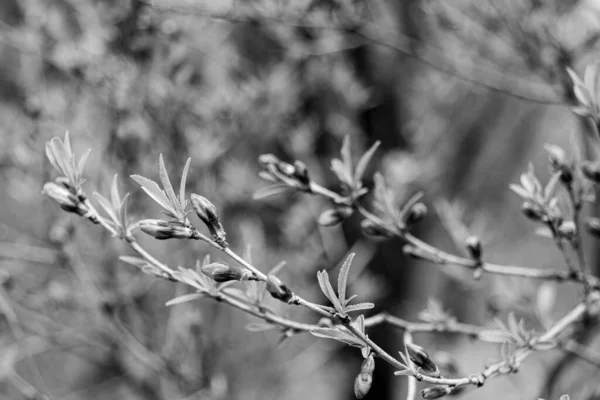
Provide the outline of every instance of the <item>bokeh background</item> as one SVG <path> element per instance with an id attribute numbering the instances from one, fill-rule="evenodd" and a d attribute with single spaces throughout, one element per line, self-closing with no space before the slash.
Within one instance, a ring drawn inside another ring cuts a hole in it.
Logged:
<path id="1" fill-rule="evenodd" d="M 44 142 L 69 130 L 76 154 L 94 149 L 86 168 L 86 191 L 106 193 L 113 175 L 118 174 L 121 191 L 130 191 L 133 218 L 158 218 L 159 210 L 127 176 L 134 173 L 157 179 L 159 153 L 163 154 L 173 177 L 192 156 L 188 190 L 207 196 L 219 208 L 231 245 L 240 253 L 251 244 L 254 263 L 264 272 L 282 260 L 288 261 L 282 275 L 303 297 L 323 301 L 316 282 L 316 270 L 336 268 L 350 250 L 358 253 L 351 272 L 351 290 L 382 309 L 413 321 L 434 297 L 462 321 L 483 324 L 512 310 L 525 318 L 535 299 L 538 283 L 488 277 L 475 281 L 467 271 L 429 265 L 404 258 L 396 241 L 375 242 L 361 234 L 358 220 L 352 219 L 337 227 L 320 228 L 315 221 L 328 204 L 321 198 L 290 194 L 258 201 L 251 195 L 266 184 L 258 178 L 257 155 L 271 152 L 286 160 L 303 160 L 315 180 L 336 189 L 329 161 L 338 154 L 343 136 L 349 135 L 356 158 L 378 139 L 383 143 L 370 171 L 381 170 L 400 200 L 423 188 L 431 214 L 418 229 L 418 235 L 445 249 L 460 252 L 455 240 L 467 231 L 482 238 L 487 259 L 542 268 L 560 266 L 561 256 L 549 241 L 534 235 L 535 226 L 519 215 L 520 200 L 506 189 L 531 161 L 544 181 L 548 176 L 544 142 L 584 151 L 589 127 L 569 111 L 573 98 L 566 67 L 579 71 L 598 58 L 600 47 L 600 3 L 596 0 L 355 0 L 210 0 L 1 0 L 0 5 L 0 343 L 0 398 L 107 399 L 350 399 L 362 357 L 357 350 L 302 334 L 284 340 L 278 331 L 250 332 L 244 328 L 254 319 L 206 299 L 168 308 L 163 303 L 189 289 L 147 275 L 117 259 L 131 250 L 100 229 L 63 212 L 40 193 L 43 183 L 55 176 L 44 154 Z M 529 359 L 517 375 L 488 382 L 484 388 L 459 394 L 464 399 L 533 399 L 569 393 L 576 399 L 591 399 L 597 391 L 597 370 L 558 351 Z M 415 340 L 439 357 L 451 356 L 464 373 L 474 373 L 498 357 L 498 348 L 458 337 L 422 335 Z M 223 258 L 201 243 L 159 242 L 140 237 L 155 256 L 170 265 L 190 265 L 209 252 L 218 260 Z M 378 361 L 369 399 L 404 399 L 406 379 Z M 401 333 L 383 326 L 368 334 L 392 354 L 401 348 Z M 561 287 L 555 313 L 559 316 L 577 301 L 577 290 Z M 316 322 L 317 317 L 304 310 L 271 304 L 293 319 Z M 591 326 L 579 339 L 593 347 L 597 339 Z"/>

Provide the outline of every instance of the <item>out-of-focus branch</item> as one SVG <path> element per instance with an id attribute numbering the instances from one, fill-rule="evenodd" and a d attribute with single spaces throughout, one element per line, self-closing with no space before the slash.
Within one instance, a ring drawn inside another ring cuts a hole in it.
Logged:
<path id="1" fill-rule="evenodd" d="M 436 70 L 466 82 L 500 93 L 524 100 L 542 104 L 564 104 L 565 100 L 558 96 L 554 88 L 548 84 L 532 82 L 528 79 L 511 76 L 506 76 L 504 72 L 481 67 L 468 60 L 459 59 L 449 60 L 442 50 L 421 42 L 415 43 L 415 39 L 405 36 L 398 32 L 383 29 L 378 23 L 364 20 L 358 20 L 350 18 L 342 23 L 332 23 L 328 24 L 312 22 L 304 16 L 296 17 L 286 17 L 262 14 L 251 14 L 232 11 L 218 13 L 205 11 L 195 7 L 188 7 L 180 8 L 162 5 L 158 5 L 151 1 L 145 2 L 158 11 L 188 15 L 196 15 L 201 17 L 238 23 L 257 21 L 295 27 L 335 31 L 362 38 L 367 42 L 386 47 L 410 56 Z"/>

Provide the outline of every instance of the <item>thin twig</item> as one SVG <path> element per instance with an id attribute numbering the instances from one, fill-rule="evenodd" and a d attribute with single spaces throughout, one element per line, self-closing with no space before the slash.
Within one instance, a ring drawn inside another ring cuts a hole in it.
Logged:
<path id="1" fill-rule="evenodd" d="M 408 377 L 407 387 L 407 391 L 406 400 L 414 400 L 416 396 L 417 388 L 417 382 L 416 378 L 412 377 Z M 403 335 L 404 341 L 404 345 L 412 344 L 413 343 L 412 336 L 410 332 L 411 331 L 406 330 Z"/>

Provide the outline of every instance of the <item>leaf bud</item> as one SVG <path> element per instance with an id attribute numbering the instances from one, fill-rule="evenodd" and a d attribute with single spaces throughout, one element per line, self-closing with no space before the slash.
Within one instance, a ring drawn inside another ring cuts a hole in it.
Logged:
<path id="1" fill-rule="evenodd" d="M 561 148 L 557 146 L 551 145 L 544 146 L 549 153 L 549 161 L 550 165 L 555 172 L 560 172 L 560 177 L 561 181 L 568 184 L 572 181 L 573 177 L 572 167 L 569 164 L 566 158 L 565 151 Z"/>
<path id="2" fill-rule="evenodd" d="M 586 160 L 581 163 L 581 170 L 584 176 L 589 180 L 595 183 L 600 183 L 600 163 L 596 161 L 597 162 L 588 161 L 590 160 Z"/>
<path id="3" fill-rule="evenodd" d="M 469 254 L 470 257 L 475 260 L 481 260 L 482 254 L 482 245 L 480 239 L 476 236 L 468 236 L 465 242 L 465 245 Z"/>
<path id="4" fill-rule="evenodd" d="M 74 186 L 72 185 L 67 177 L 61 176 L 62 177 L 57 177 L 55 180 L 56 183 L 64 187 L 70 191 L 71 193 L 76 194 L 76 190 Z"/>
<path id="5" fill-rule="evenodd" d="M 201 267 L 201 272 L 217 282 L 240 281 L 257 280 L 257 276 L 255 274 L 248 270 L 238 266 L 232 266 L 217 262 L 214 262 Z"/>
<path id="6" fill-rule="evenodd" d="M 194 233 L 192 229 L 183 225 L 178 222 L 154 219 L 140 220 L 140 229 L 145 233 L 159 240 L 176 239 L 189 239 L 194 237 Z"/>
<path id="7" fill-rule="evenodd" d="M 419 222 L 426 216 L 428 209 L 424 203 L 417 203 L 412 206 L 406 217 L 405 221 L 407 225 L 413 225 Z"/>
<path id="8" fill-rule="evenodd" d="M 441 374 L 437 366 L 422 347 L 411 343 L 407 343 L 406 348 L 410 359 L 420 370 L 424 374 L 434 377 L 439 377 Z"/>
<path id="9" fill-rule="evenodd" d="M 194 209 L 199 218 L 207 225 L 209 225 L 219 221 L 219 218 L 217 213 L 216 208 L 209 200 L 202 196 L 192 193 L 190 197 Z"/>
<path id="10" fill-rule="evenodd" d="M 538 207 L 532 203 L 528 201 L 522 203 L 522 205 L 521 210 L 526 217 L 534 221 L 541 221 L 544 216 L 544 214 L 542 210 Z"/>
<path id="11" fill-rule="evenodd" d="M 75 213 L 81 216 L 86 216 L 89 214 L 89 210 L 81 201 L 81 200 L 66 187 L 53 182 L 47 182 L 43 188 L 43 193 L 57 203 L 64 210 L 68 212 Z"/>
<path id="12" fill-rule="evenodd" d="M 192 206 L 198 216 L 208 228 L 213 237 L 213 240 L 223 247 L 227 247 L 226 237 L 226 233 L 221 223 L 215 207 L 209 200 L 204 197 L 194 193 L 190 195 Z"/>
<path id="13" fill-rule="evenodd" d="M 368 373 L 372 374 L 375 368 L 375 361 L 373 355 L 374 354 L 369 354 L 369 356 L 362 362 L 361 369 L 361 373 Z"/>
<path id="14" fill-rule="evenodd" d="M 298 160 L 296 160 L 293 165 L 295 169 L 293 176 L 302 184 L 308 186 L 310 183 L 310 179 L 308 174 L 308 170 L 306 166 L 302 161 Z"/>
<path id="15" fill-rule="evenodd" d="M 283 302 L 288 303 L 294 299 L 294 295 L 292 291 L 279 279 L 273 275 L 268 275 L 266 283 L 266 288 L 270 295 L 275 298 Z"/>
<path id="16" fill-rule="evenodd" d="M 421 390 L 421 395 L 423 399 L 429 400 L 438 399 L 444 397 L 452 392 L 452 388 L 447 386 L 443 386 L 434 386 L 426 388 Z"/>
<path id="17" fill-rule="evenodd" d="M 333 226 L 338 224 L 346 219 L 352 215 L 353 211 L 352 207 L 339 207 L 341 208 L 329 209 L 324 211 L 319 217 L 318 221 L 319 225 L 324 226 Z"/>
<path id="18" fill-rule="evenodd" d="M 354 392 L 357 399 L 361 399 L 365 397 L 369 391 L 371 387 L 372 383 L 372 373 L 360 372 L 357 376 L 354 383 Z"/>
<path id="19" fill-rule="evenodd" d="M 594 236 L 600 238 L 600 218 L 592 217 L 593 218 L 588 218 L 585 222 L 586 227 L 589 233 Z"/>
<path id="20" fill-rule="evenodd" d="M 565 152 L 561 147 L 554 145 L 546 145 L 545 147 L 549 154 L 549 162 L 551 166 L 555 169 L 559 169 L 561 166 L 566 165 L 566 156 Z"/>

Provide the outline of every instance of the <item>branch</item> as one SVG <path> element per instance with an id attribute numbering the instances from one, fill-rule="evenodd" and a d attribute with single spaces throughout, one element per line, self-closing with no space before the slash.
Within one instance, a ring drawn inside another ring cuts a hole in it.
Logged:
<path id="1" fill-rule="evenodd" d="M 460 266 L 472 269 L 480 268 L 482 271 L 498 275 L 511 276 L 542 280 L 551 280 L 559 282 L 570 281 L 587 284 L 594 289 L 600 289 L 600 280 L 594 276 L 575 271 L 567 271 L 555 269 L 540 269 L 527 267 L 497 264 L 475 260 L 452 254 L 437 248 L 417 238 L 408 232 L 389 227 L 389 225 L 384 223 L 380 218 L 370 212 L 358 203 L 331 191 L 314 182 L 310 182 L 311 193 L 320 195 L 328 198 L 336 204 L 342 204 L 355 206 L 363 216 L 376 224 L 382 229 L 386 230 L 390 235 L 398 237 L 403 240 L 428 254 L 433 256 L 427 260 L 440 265 L 453 265 Z"/>

